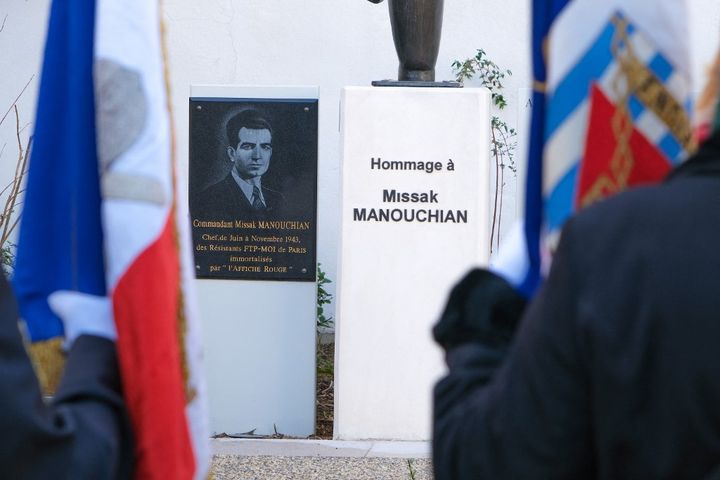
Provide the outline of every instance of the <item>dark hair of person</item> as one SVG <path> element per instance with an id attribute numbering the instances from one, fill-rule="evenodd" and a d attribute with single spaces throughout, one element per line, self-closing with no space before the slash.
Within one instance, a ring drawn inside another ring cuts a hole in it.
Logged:
<path id="1" fill-rule="evenodd" d="M 252 109 L 245 109 L 231 117 L 226 126 L 226 132 L 229 144 L 233 146 L 237 144 L 239 131 L 242 127 L 249 129 L 258 130 L 267 129 L 272 134 L 272 129 L 268 121 L 258 110 Z"/>

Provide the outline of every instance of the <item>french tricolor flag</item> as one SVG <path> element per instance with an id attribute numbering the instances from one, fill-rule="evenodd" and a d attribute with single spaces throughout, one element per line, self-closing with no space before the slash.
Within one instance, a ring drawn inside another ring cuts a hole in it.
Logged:
<path id="1" fill-rule="evenodd" d="M 114 320 L 124 392 L 133 427 L 136 445 L 136 479 L 187 479 L 207 477 L 209 462 L 204 387 L 200 372 L 200 347 L 192 284 L 193 277 L 184 201 L 178 200 L 172 131 L 158 2 L 143 0 L 56 0 L 52 5 L 14 279 L 16 293 L 32 342 L 42 342 L 64 334 L 53 302 L 87 301 L 89 305 L 108 304 L 107 315 Z"/>

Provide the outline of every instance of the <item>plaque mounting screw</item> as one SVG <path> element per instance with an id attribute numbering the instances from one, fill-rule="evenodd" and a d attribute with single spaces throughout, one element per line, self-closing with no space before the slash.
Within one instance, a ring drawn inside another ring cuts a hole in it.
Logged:
<path id="1" fill-rule="evenodd" d="M 196 107 L 197 110 L 201 110 L 202 108 L 203 107 L 199 105 L 197 106 Z"/>

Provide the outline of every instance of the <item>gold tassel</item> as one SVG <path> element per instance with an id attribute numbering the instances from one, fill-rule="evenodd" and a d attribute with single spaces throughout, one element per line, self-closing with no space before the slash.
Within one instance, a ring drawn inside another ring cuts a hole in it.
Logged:
<path id="1" fill-rule="evenodd" d="M 35 342 L 28 345 L 28 352 L 40 384 L 40 387 L 44 395 L 53 395 L 57 389 L 61 379 L 65 364 L 65 355 L 62 349 L 63 338 L 58 337 L 48 340 Z"/>

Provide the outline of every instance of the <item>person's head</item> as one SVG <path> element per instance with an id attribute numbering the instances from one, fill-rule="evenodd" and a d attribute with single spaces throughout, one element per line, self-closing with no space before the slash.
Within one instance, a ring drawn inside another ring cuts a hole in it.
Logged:
<path id="1" fill-rule="evenodd" d="M 272 153 L 272 129 L 268 121 L 256 109 L 246 109 L 233 116 L 227 123 L 226 130 L 228 141 L 227 154 L 235 170 L 240 177 L 247 180 L 262 176 L 268 169 Z"/>

